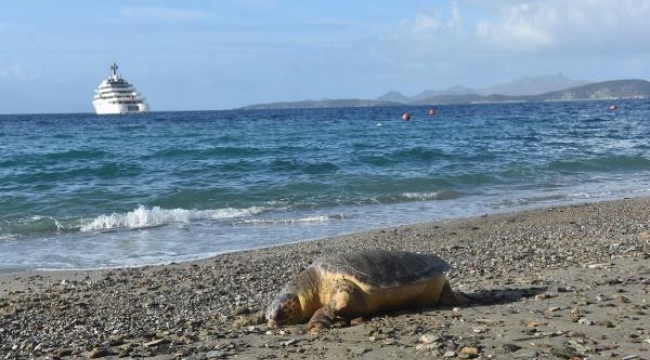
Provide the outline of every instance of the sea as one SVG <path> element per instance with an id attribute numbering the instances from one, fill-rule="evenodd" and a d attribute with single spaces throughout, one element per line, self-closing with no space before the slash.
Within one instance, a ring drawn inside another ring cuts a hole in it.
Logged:
<path id="1" fill-rule="evenodd" d="M 114 268 L 188 261 L 223 253 L 275 246 L 400 225 L 570 204 L 650 195 L 650 100 L 617 101 L 617 109 L 611 112 L 608 101 L 458 105 L 436 106 L 434 116 L 428 116 L 428 107 L 404 107 L 162 112 L 121 116 L 97 116 L 93 114 L 0 115 L 0 273 L 41 270 Z M 402 111 L 410 112 L 411 121 L 402 121 Z"/>

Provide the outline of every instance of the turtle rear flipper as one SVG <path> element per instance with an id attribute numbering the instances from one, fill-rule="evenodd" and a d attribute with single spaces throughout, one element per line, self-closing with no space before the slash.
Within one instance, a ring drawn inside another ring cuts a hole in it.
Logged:
<path id="1" fill-rule="evenodd" d="M 463 306 L 469 304 L 469 299 L 459 293 L 454 292 L 451 287 L 448 281 L 446 281 L 441 291 L 439 300 L 437 305 L 444 306 Z"/>

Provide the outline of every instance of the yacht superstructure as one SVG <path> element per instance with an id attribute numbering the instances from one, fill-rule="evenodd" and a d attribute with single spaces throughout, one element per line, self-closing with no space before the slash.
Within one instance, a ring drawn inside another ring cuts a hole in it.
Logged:
<path id="1" fill-rule="evenodd" d="M 95 91 L 93 105 L 97 114 L 122 114 L 141 113 L 149 111 L 149 107 L 145 102 L 145 98 L 137 92 L 134 86 L 122 78 L 120 74 L 117 72 L 118 68 L 117 64 L 113 63 L 111 67 L 111 75 L 101 83 Z"/>

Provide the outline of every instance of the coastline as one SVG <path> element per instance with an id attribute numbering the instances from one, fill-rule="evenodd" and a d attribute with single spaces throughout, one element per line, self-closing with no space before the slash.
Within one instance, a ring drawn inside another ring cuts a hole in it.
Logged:
<path id="1" fill-rule="evenodd" d="M 228 254 L 182 264 L 85 271 L 30 272 L 0 275 L 0 358 L 49 356 L 54 358 L 138 356 L 196 358 L 314 358 L 419 358 L 428 356 L 456 358 L 556 358 L 625 357 L 650 358 L 650 332 L 646 325 L 650 312 L 650 197 L 571 205 L 402 226 L 319 240 Z M 378 315 L 355 327 L 342 324 L 318 334 L 305 333 L 303 325 L 271 330 L 262 322 L 260 312 L 284 283 L 315 257 L 331 253 L 375 248 L 436 253 L 452 265 L 448 277 L 453 288 L 469 295 L 477 302 L 459 309 L 433 308 Z"/>

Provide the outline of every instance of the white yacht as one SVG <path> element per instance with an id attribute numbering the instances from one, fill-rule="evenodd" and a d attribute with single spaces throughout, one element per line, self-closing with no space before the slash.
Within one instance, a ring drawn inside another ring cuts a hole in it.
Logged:
<path id="1" fill-rule="evenodd" d="M 145 98 L 136 91 L 135 87 L 122 78 L 117 72 L 118 66 L 114 62 L 111 68 L 111 75 L 101 83 L 95 92 L 93 101 L 93 105 L 97 114 L 122 114 L 141 113 L 149 111 L 149 107 L 145 102 Z"/>

